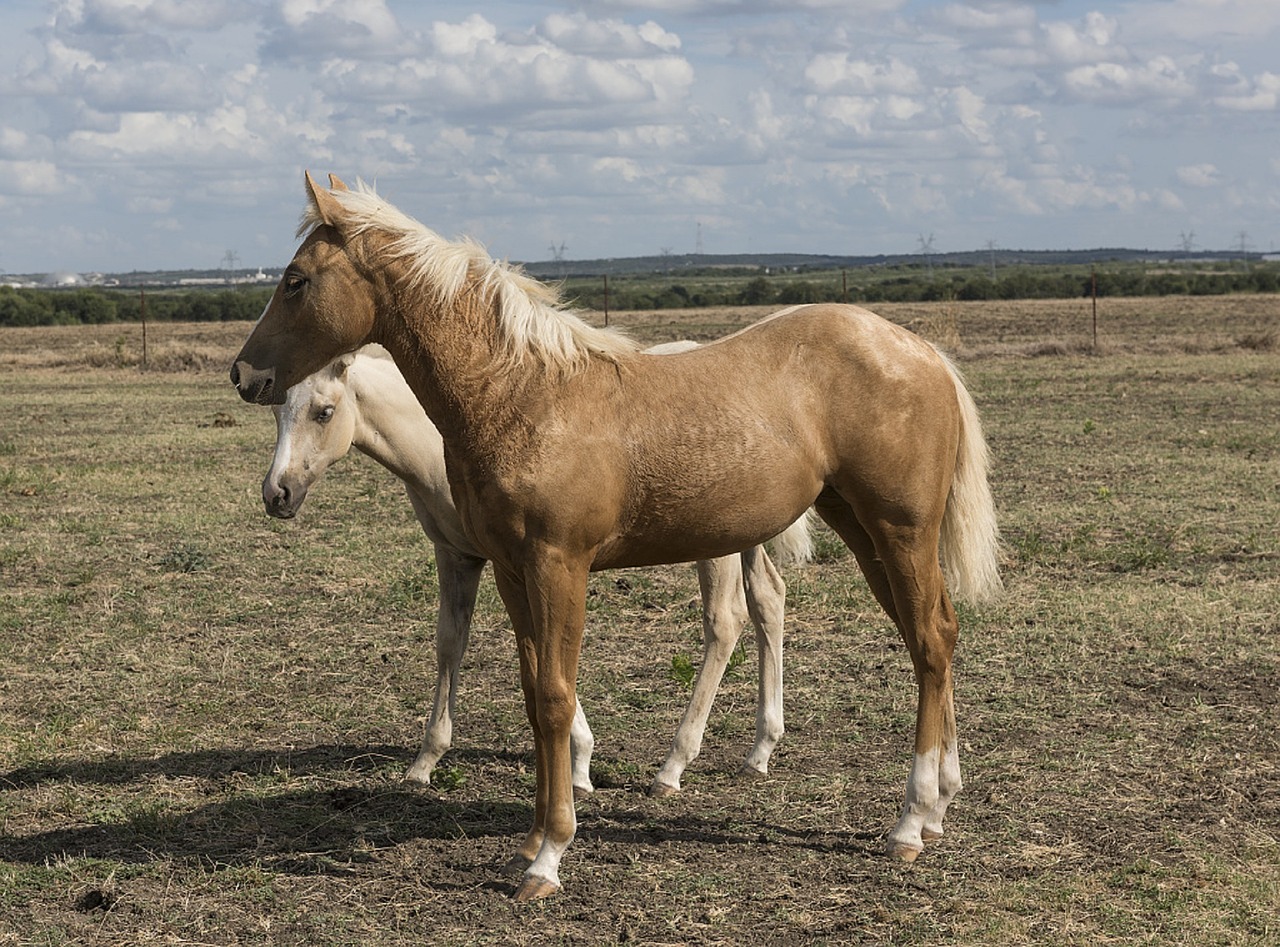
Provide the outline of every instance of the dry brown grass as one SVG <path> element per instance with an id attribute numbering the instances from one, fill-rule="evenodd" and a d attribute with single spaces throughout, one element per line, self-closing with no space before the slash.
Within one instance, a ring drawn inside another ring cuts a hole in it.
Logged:
<path id="1" fill-rule="evenodd" d="M 270 412 L 240 404 L 222 373 L 249 326 L 158 326 L 148 344 L 189 346 L 213 368 L 91 367 L 137 327 L 0 331 L 0 896 L 0 944 L 706 944 L 1272 944 L 1280 931 L 1280 748 L 1273 713 L 1280 691 L 1280 444 L 1280 355 L 1249 340 L 1276 333 L 1280 298 L 1105 301 L 1098 351 L 1091 345 L 1086 301 L 884 308 L 887 315 L 927 332 L 957 330 L 962 367 L 982 410 L 997 465 L 993 479 L 1008 545 L 1007 596 L 997 607 L 964 615 L 956 685 L 967 783 L 951 817 L 952 835 L 905 869 L 878 855 L 905 781 L 913 703 L 909 659 L 838 544 L 823 532 L 816 563 L 788 571 L 787 733 L 767 780 L 744 783 L 734 773 L 753 730 L 751 660 L 730 673 L 681 797 L 653 801 L 643 795 L 688 695 L 670 661 L 698 653 L 696 583 L 688 566 L 593 576 L 580 694 L 597 734 L 596 796 L 580 806 L 580 833 L 562 868 L 567 890 L 547 904 L 515 906 L 497 869 L 531 820 L 532 767 L 509 632 L 491 583 L 485 581 L 463 679 L 456 744 L 431 791 L 399 783 L 427 707 L 435 579 L 428 552 L 399 487 L 376 465 L 355 457 L 336 467 L 292 524 L 266 519 L 257 494 L 274 435 Z M 723 335 L 760 311 L 615 314 L 644 341 Z"/>

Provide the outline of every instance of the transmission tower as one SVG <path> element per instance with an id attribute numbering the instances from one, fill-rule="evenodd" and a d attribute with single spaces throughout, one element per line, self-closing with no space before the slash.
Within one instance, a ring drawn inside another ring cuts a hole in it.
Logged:
<path id="1" fill-rule="evenodd" d="M 1193 251 L 1195 234 L 1193 230 L 1188 232 L 1182 232 L 1180 235 L 1180 244 L 1182 252 L 1189 254 Z"/>
<path id="2" fill-rule="evenodd" d="M 932 255 L 934 250 L 934 236 L 931 232 L 927 238 L 922 234 L 919 236 L 918 241 L 920 252 L 924 255 L 928 274 L 932 279 L 933 273 Z"/>

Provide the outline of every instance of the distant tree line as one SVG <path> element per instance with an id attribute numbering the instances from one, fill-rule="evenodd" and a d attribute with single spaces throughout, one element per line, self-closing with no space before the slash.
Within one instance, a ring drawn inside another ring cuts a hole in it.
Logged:
<path id="1" fill-rule="evenodd" d="M 141 321 L 143 298 L 139 292 L 92 288 L 70 289 L 17 289 L 0 286 L 0 326 L 38 326 L 135 322 Z M 201 322 L 257 320 L 271 297 L 272 288 L 255 287 L 220 291 L 202 290 L 149 292 L 144 295 L 147 321 Z"/>
<path id="2" fill-rule="evenodd" d="M 1093 295 L 1095 273 L 1013 268 L 993 279 L 988 274 L 969 271 L 942 273 L 932 277 L 920 272 L 881 278 L 825 273 L 771 278 L 761 275 L 727 284 L 700 286 L 677 283 L 662 285 L 651 280 L 630 285 L 622 280 L 611 283 L 607 307 L 616 311 L 736 305 L 791 305 L 821 302 L 920 302 L 950 300 L 1058 299 Z M 1258 266 L 1248 270 L 1206 271 L 1149 271 L 1136 267 L 1096 272 L 1096 290 L 1099 296 L 1221 295 L 1232 293 L 1280 293 L 1280 266 Z M 569 281 L 565 293 L 583 307 L 599 310 L 606 307 L 602 285 L 585 281 Z"/>
<path id="3" fill-rule="evenodd" d="M 716 279 L 670 281 L 661 277 L 615 278 L 610 285 L 607 308 L 615 311 L 748 305 L 790 305 L 819 302 L 919 302 L 953 300 L 1044 299 L 1091 296 L 1096 275 L 1086 268 L 1010 267 L 995 277 L 971 267 L 928 274 L 923 268 L 896 272 L 826 270 L 785 274 L 718 273 Z M 1264 264 L 1243 268 L 1202 269 L 1123 266 L 1096 271 L 1098 296 L 1219 295 L 1233 293 L 1280 293 L 1280 265 Z M 89 288 L 73 289 L 16 289 L 0 286 L 0 326 L 41 326 L 141 321 L 142 298 L 137 290 Z M 247 287 L 228 290 L 184 289 L 149 292 L 145 295 L 146 319 L 157 321 L 252 321 L 259 317 L 274 291 L 268 287 Z M 599 311 L 607 307 L 602 281 L 570 278 L 563 287 L 564 295 L 577 306 Z"/>

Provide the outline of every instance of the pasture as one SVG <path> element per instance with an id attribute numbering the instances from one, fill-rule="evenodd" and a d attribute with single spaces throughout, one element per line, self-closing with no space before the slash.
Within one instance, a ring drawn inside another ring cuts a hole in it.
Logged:
<path id="1" fill-rule="evenodd" d="M 735 772 L 753 737 L 754 645 L 725 678 L 702 750 L 673 799 L 644 796 L 682 712 L 701 640 L 695 572 L 686 566 L 593 575 L 579 694 L 596 735 L 595 796 L 578 805 L 579 835 L 563 864 L 564 893 L 531 906 L 511 903 L 512 880 L 497 873 L 532 820 L 532 753 L 510 632 L 491 580 L 484 581 L 461 685 L 454 742 L 429 789 L 399 781 L 417 748 L 434 678 L 434 568 L 402 488 L 384 469 L 353 453 L 316 487 L 297 521 L 269 520 L 258 496 L 275 434 L 271 412 L 241 403 L 224 374 L 248 324 L 152 325 L 146 372 L 136 325 L 0 330 L 0 944 L 825 944 L 1268 944 L 1280 937 L 1280 617 L 1280 296 L 1101 300 L 1095 349 L 1088 301 L 876 305 L 875 310 L 952 349 L 984 416 L 1006 549 L 1004 600 L 962 617 L 955 692 L 966 786 L 948 815 L 948 835 L 907 868 L 880 854 L 907 776 L 916 698 L 908 655 L 838 541 L 819 533 L 817 561 L 787 569 L 786 728 L 766 779 L 746 782 Z M 611 320 L 647 342 L 715 338 L 769 311 L 735 309 L 615 313 Z"/>

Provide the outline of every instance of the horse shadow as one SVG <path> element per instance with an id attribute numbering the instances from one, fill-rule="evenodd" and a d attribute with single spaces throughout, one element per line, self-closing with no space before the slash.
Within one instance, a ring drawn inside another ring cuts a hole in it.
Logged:
<path id="1" fill-rule="evenodd" d="M 92 822 L 23 835 L 0 834 L 0 860 L 40 865 L 60 856 L 145 863 L 160 857 L 220 867 L 256 866 L 292 874 L 346 874 L 379 850 L 413 841 L 518 836 L 532 823 L 532 803 L 449 799 L 431 788 L 387 781 L 387 765 L 407 766 L 413 755 L 399 746 L 330 744 L 298 749 L 239 750 L 223 749 L 165 754 L 159 757 L 37 763 L 0 774 L 0 792 L 59 786 L 143 786 L 143 792 L 118 801 L 119 794 L 97 811 L 89 804 L 72 817 Z M 204 779 L 216 801 L 176 809 L 160 793 L 145 792 L 148 781 Z M 456 751 L 458 757 L 482 764 L 500 763 L 515 768 L 525 760 L 522 753 Z M 273 774 L 287 774 L 288 785 L 273 785 Z"/>
<path id="2" fill-rule="evenodd" d="M 384 776 L 389 764 L 407 765 L 413 754 L 398 746 L 329 744 L 300 749 L 220 749 L 166 754 L 158 757 L 39 763 L 0 774 L 0 792 L 60 784 L 122 786 L 157 778 L 209 780 L 209 792 L 222 797 L 195 807 L 172 808 L 159 793 L 135 796 L 107 811 L 91 813 L 95 821 L 23 835 L 1 834 L 0 861 L 41 865 L 62 856 L 142 864 L 162 857 L 210 867 L 254 867 L 295 875 L 349 875 L 381 851 L 414 842 L 431 846 L 523 837 L 533 819 L 533 801 L 516 801 L 452 797 L 430 788 L 390 782 Z M 579 839 L 640 848 L 676 841 L 731 848 L 768 844 L 877 857 L 876 833 L 811 833 L 793 830 L 768 818 L 730 821 L 689 811 L 654 812 L 655 802 L 641 798 L 638 786 L 603 790 L 618 797 L 603 811 L 587 802 L 579 806 Z M 477 768 L 518 767 L 532 763 L 524 753 L 455 748 L 450 755 Z M 289 787 L 272 787 L 270 779 L 236 780 L 239 774 L 260 777 L 288 773 Z M 490 850 L 505 852 L 506 846 L 489 846 Z"/>

